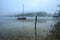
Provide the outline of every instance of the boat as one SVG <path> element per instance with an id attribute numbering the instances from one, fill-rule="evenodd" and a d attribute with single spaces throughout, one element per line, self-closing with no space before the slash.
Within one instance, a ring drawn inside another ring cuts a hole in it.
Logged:
<path id="1" fill-rule="evenodd" d="M 23 5 L 23 16 L 21 17 L 16 18 L 19 20 L 26 20 L 26 17 L 24 15 L 24 3 Z"/>
<path id="2" fill-rule="evenodd" d="M 16 19 L 21 20 L 26 20 L 26 17 L 19 17 Z"/>

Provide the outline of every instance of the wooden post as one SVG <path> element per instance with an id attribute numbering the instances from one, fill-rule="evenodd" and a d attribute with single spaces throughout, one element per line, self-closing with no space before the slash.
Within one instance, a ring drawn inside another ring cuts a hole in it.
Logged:
<path id="1" fill-rule="evenodd" d="M 37 22 L 37 15 L 35 18 L 35 40 L 37 40 L 37 32 L 36 28 Z"/>

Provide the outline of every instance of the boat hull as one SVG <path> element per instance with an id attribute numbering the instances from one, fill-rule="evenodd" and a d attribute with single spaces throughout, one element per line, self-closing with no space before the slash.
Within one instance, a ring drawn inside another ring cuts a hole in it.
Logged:
<path id="1" fill-rule="evenodd" d="M 26 18 L 16 18 L 19 20 L 26 20 Z"/>

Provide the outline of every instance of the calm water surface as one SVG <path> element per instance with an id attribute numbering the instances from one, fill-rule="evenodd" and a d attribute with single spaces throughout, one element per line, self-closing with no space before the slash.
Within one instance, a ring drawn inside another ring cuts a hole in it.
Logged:
<path id="1" fill-rule="evenodd" d="M 34 28 L 35 25 L 34 24 L 35 23 L 34 17 L 27 17 L 27 19 L 26 20 L 17 20 L 17 17 L 0 17 L 0 40 L 15 40 L 16 39 L 16 40 L 21 40 L 23 36 L 25 38 L 27 36 L 27 37 L 34 37 L 35 36 L 35 29 Z M 37 34 L 41 40 L 43 40 L 48 33 L 52 29 L 52 26 L 54 26 L 54 24 L 58 21 L 54 19 L 52 17 L 38 17 L 38 21 L 37 21 L 37 29 L 36 30 L 37 30 Z M 25 37 L 24 36 L 25 36 Z M 33 39 L 34 39 L 34 38 Z"/>

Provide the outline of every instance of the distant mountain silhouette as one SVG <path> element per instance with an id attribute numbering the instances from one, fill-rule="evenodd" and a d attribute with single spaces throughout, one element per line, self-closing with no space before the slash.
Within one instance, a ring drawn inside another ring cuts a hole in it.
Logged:
<path id="1" fill-rule="evenodd" d="M 30 13 L 23 13 L 25 14 L 21 13 L 22 14 L 12 15 L 11 18 L 13 16 L 18 17 L 23 16 L 32 17 L 36 16 L 41 17 L 51 16 L 51 14 L 49 14 L 46 12 L 32 12 Z"/>

